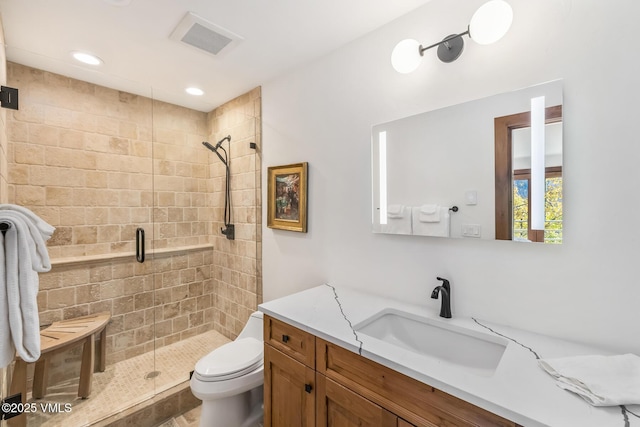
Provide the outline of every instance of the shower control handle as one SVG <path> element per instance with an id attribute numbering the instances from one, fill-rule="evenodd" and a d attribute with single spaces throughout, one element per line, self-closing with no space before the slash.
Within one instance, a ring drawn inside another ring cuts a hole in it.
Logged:
<path id="1" fill-rule="evenodd" d="M 285 344 L 286 343 L 289 341 L 289 336 L 287 335 L 282 335 L 282 340 Z"/>

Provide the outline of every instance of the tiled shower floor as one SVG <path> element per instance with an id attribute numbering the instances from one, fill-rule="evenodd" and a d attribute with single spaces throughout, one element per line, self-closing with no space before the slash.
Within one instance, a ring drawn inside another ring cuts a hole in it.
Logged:
<path id="1" fill-rule="evenodd" d="M 214 330 L 204 333 L 156 350 L 154 359 L 153 353 L 148 353 L 111 365 L 107 365 L 105 372 L 93 374 L 92 392 L 90 398 L 83 400 L 77 397 L 78 381 L 49 385 L 46 396 L 42 399 L 29 401 L 38 404 L 59 403 L 64 410 L 64 404 L 71 403 L 70 412 L 46 413 L 39 411 L 28 416 L 28 426 L 57 427 L 77 427 L 89 425 L 133 406 L 159 393 L 177 385 L 189 379 L 189 372 L 193 370 L 196 362 L 205 355 L 230 340 Z M 157 376 L 148 374 L 158 372 Z"/>

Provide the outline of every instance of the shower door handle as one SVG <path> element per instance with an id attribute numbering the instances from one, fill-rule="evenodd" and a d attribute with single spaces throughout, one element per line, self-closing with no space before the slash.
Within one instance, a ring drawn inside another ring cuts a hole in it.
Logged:
<path id="1" fill-rule="evenodd" d="M 137 228 L 136 233 L 136 258 L 137 262 L 142 263 L 145 261 L 145 232 L 143 228 Z"/>

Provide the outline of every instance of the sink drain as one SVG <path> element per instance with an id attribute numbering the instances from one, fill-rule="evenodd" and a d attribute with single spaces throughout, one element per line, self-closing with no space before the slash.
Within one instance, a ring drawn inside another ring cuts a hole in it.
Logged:
<path id="1" fill-rule="evenodd" d="M 148 373 L 143 377 L 146 379 L 152 379 L 157 377 L 162 373 L 159 371 L 153 371 Z"/>

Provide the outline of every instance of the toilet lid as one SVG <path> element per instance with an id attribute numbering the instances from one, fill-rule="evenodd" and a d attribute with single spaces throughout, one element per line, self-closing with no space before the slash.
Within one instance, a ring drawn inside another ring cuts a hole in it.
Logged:
<path id="1" fill-rule="evenodd" d="M 263 342 L 251 337 L 238 339 L 218 348 L 199 360 L 196 364 L 195 371 L 199 378 L 210 381 L 217 381 L 234 378 L 243 375 L 256 369 L 263 363 Z"/>

